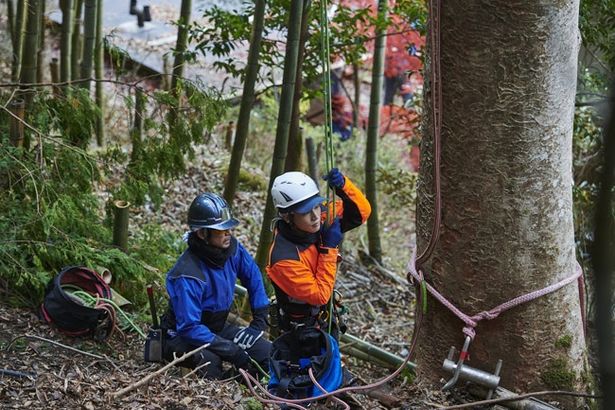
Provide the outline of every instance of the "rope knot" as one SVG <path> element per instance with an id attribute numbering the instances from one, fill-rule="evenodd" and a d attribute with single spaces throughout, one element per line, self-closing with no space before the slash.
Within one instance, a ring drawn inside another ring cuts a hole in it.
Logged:
<path id="1" fill-rule="evenodd" d="M 476 324 L 472 324 L 474 325 L 468 325 L 463 328 L 462 332 L 467 336 L 473 341 L 476 335 L 476 330 L 475 332 L 474 326 L 476 326 Z"/>

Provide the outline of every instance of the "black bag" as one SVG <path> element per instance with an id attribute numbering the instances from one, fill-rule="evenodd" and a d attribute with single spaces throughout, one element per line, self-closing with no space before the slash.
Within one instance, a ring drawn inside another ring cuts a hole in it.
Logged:
<path id="1" fill-rule="evenodd" d="M 95 297 L 111 299 L 111 290 L 98 273 L 91 269 L 84 267 L 73 267 L 65 268 L 48 283 L 45 292 L 45 297 L 41 307 L 42 316 L 47 322 L 54 325 L 65 334 L 72 336 L 81 336 L 92 335 L 99 340 L 103 340 L 111 334 L 114 324 L 113 311 L 102 306 L 90 307 L 84 305 L 82 301 L 66 292 L 62 287 L 70 285 L 80 289 Z"/>

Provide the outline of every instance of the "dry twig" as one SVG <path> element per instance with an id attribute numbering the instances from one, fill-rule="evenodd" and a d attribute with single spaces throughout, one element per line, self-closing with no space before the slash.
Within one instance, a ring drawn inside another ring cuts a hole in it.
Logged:
<path id="1" fill-rule="evenodd" d="M 138 381 L 112 394 L 112 399 L 116 400 L 117 399 L 123 396 L 127 393 L 147 383 L 154 377 L 164 372 L 176 364 L 181 362 L 197 353 L 205 348 L 209 346 L 209 344 L 205 344 L 201 346 L 176 358 L 165 366 L 154 372 L 149 374 Z"/>

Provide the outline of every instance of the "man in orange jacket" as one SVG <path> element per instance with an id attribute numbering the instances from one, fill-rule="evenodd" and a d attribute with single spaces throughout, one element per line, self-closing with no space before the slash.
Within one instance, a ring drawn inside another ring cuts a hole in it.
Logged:
<path id="1" fill-rule="evenodd" d="M 325 177 L 340 199 L 334 208 L 321 197 L 316 183 L 308 176 L 300 172 L 288 172 L 277 177 L 272 186 L 272 197 L 280 218 L 275 222 L 274 240 L 271 247 L 266 271 L 274 286 L 278 308 L 279 326 L 284 333 L 273 342 L 270 359 L 270 378 L 268 387 L 271 392 L 282 397 L 298 398 L 319 396 L 322 387 L 328 392 L 353 383 L 353 376 L 342 366 L 338 343 L 338 326 L 332 321 L 331 335 L 327 333 L 327 312 L 326 305 L 332 296 L 336 277 L 336 267 L 338 259 L 338 246 L 343 237 L 343 233 L 364 223 L 371 213 L 371 206 L 360 190 L 337 169 L 333 168 Z M 312 384 L 309 373 L 318 381 L 319 386 Z"/>
<path id="2" fill-rule="evenodd" d="M 346 177 L 337 168 L 333 168 L 324 178 L 335 191 L 340 200 L 336 201 L 335 216 L 331 215 L 333 207 L 320 196 L 316 183 L 308 176 L 300 172 L 288 172 L 277 177 L 272 185 L 272 197 L 280 218 L 275 224 L 274 239 L 271 247 L 266 271 L 274 286 L 279 309 L 281 330 L 287 331 L 299 326 L 319 326 L 326 305 L 332 295 L 335 282 L 338 253 L 338 246 L 343 237 L 343 233 L 365 223 L 371 212 L 371 206 L 361 191 Z M 330 221 L 325 222 L 328 213 Z"/>

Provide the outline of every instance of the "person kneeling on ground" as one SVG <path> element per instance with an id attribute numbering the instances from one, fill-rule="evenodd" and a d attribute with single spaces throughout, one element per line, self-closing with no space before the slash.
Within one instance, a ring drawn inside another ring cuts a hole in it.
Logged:
<path id="1" fill-rule="evenodd" d="M 371 206 L 361 191 L 337 169 L 333 168 L 325 177 L 341 201 L 336 201 L 335 208 L 322 197 L 316 184 L 310 177 L 300 172 L 288 172 L 277 177 L 274 181 L 271 192 L 279 217 L 275 223 L 274 238 L 271 247 L 266 271 L 274 286 L 276 296 L 280 329 L 286 333 L 274 341 L 272 350 L 270 390 L 286 397 L 314 397 L 320 392 L 311 381 L 307 372 L 310 366 L 315 374 L 320 366 L 322 379 L 316 378 L 326 390 L 331 391 L 350 381 L 350 373 L 342 370 L 338 344 L 338 329 L 334 320 L 328 318 L 327 302 L 331 299 L 335 283 L 338 258 L 338 246 L 343 237 L 343 233 L 365 223 L 371 212 Z M 322 356 L 321 352 L 327 352 L 319 363 L 313 358 Z M 329 320 L 332 325 L 330 335 L 325 333 L 329 328 Z M 287 377 L 294 369 L 295 376 Z M 331 222 L 325 222 L 328 215 Z"/>
<path id="2" fill-rule="evenodd" d="M 255 374 L 256 370 L 251 363 L 251 358 L 266 369 L 272 343 L 261 337 L 267 326 L 269 302 L 265 291 L 261 274 L 252 257 L 231 233 L 231 229 L 239 224 L 238 220 L 232 217 L 230 207 L 224 199 L 212 193 L 203 193 L 194 199 L 188 211 L 188 223 L 191 231 L 187 236 L 188 248 L 166 275 L 166 288 L 170 298 L 169 309 L 163 318 L 163 326 L 169 330 L 164 349 L 164 358 L 169 361 L 173 360 L 173 354 L 179 355 L 206 344 L 210 346 L 182 362 L 181 366 L 193 368 L 209 363 L 197 371 L 200 375 L 208 378 L 219 379 L 230 376 L 222 370 L 222 361 L 230 362 L 236 369 L 245 369 Z M 237 277 L 248 291 L 253 319 L 248 327 L 240 328 L 226 321 L 234 299 L 234 290 Z"/>

